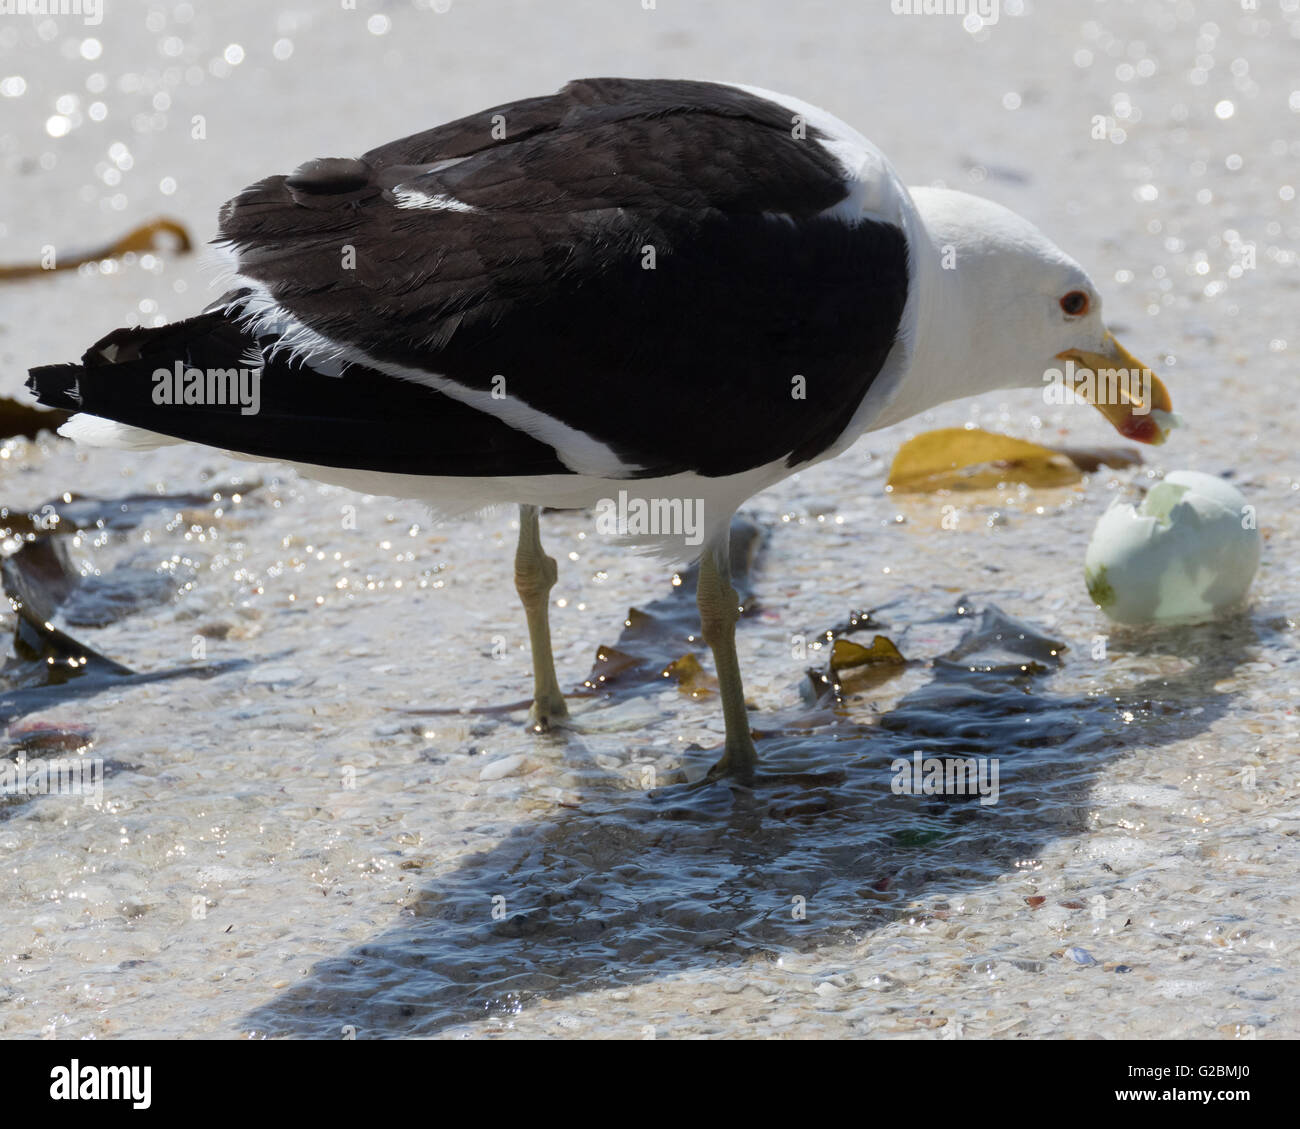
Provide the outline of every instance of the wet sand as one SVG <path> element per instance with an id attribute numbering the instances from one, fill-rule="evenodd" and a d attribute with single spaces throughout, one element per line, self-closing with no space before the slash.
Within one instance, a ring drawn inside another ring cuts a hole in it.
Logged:
<path id="1" fill-rule="evenodd" d="M 54 623 L 135 673 L 229 663 L 204 676 L 135 680 L 10 711 L 9 750 L 82 749 L 110 765 L 100 805 L 55 795 L 0 808 L 0 1033 L 10 1037 L 376 1036 L 523 1037 L 1296 1037 L 1297 747 L 1295 365 L 1298 12 L 1190 4 L 1028 5 L 974 36 L 948 18 L 896 17 L 849 4 L 714 3 L 705 7 L 457 2 L 443 14 L 411 5 L 287 16 L 255 3 L 152 6 L 119 2 L 95 29 L 60 19 L 48 39 L 28 20 L 0 24 L 0 95 L 0 263 L 106 241 L 161 213 L 208 239 L 218 204 L 244 184 L 312 156 L 349 154 L 457 115 L 599 73 L 725 78 L 787 91 L 833 110 L 878 142 L 909 183 L 941 182 L 987 194 L 1030 217 L 1091 270 L 1122 339 L 1162 374 L 1189 426 L 1137 469 L 1095 472 L 1075 487 L 889 496 L 884 471 L 901 441 L 927 428 L 972 424 L 1053 443 L 1114 445 L 1096 412 L 1044 406 L 1031 390 L 967 400 L 885 431 L 750 501 L 743 512 L 761 533 L 738 643 L 765 765 L 755 792 L 681 787 L 711 763 L 722 732 L 717 699 L 685 693 L 653 668 L 661 652 L 697 653 L 671 568 L 609 545 L 586 513 L 546 514 L 542 536 L 561 566 L 552 617 L 561 682 L 578 687 L 635 606 L 653 617 L 642 668 L 578 704 L 569 737 L 533 737 L 517 712 L 463 712 L 519 701 L 530 689 L 526 634 L 511 582 L 512 513 L 435 526 L 417 503 L 363 497 L 192 447 L 130 455 L 17 438 L 0 446 L 0 502 L 20 514 L 50 503 L 87 532 L 62 535 L 85 582 Z M 1112 495 L 1181 467 L 1229 475 L 1257 507 L 1266 549 L 1248 611 L 1212 625 L 1146 634 L 1114 631 L 1087 598 L 1081 564 L 1091 528 Z M 185 317 L 213 296 L 198 258 L 162 254 L 0 288 L 0 395 L 18 396 L 27 366 L 72 358 L 115 325 Z M 827 659 L 806 643 L 865 609 L 911 662 L 892 679 L 840 702 L 810 702 L 808 671 Z M 998 803 L 893 794 L 891 763 L 919 752 L 998 759 Z M 189 495 L 180 502 L 120 510 L 129 495 Z M 72 511 L 65 491 L 107 500 Z"/>

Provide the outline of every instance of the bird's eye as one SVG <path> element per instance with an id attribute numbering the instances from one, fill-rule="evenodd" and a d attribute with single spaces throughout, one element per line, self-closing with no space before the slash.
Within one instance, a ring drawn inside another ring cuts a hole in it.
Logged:
<path id="1" fill-rule="evenodd" d="M 1070 316 L 1082 316 L 1088 312 L 1090 301 L 1088 295 L 1082 291 L 1076 290 L 1068 293 L 1060 299 L 1060 306 L 1065 313 Z"/>

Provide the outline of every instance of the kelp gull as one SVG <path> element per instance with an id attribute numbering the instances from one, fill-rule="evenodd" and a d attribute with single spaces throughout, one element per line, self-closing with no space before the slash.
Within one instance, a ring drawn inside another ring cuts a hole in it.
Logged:
<path id="1" fill-rule="evenodd" d="M 45 405 L 79 412 L 60 432 L 83 443 L 138 449 L 184 440 L 295 466 L 306 476 L 373 494 L 420 499 L 442 515 L 513 502 L 521 509 L 515 580 L 526 611 L 534 662 L 533 724 L 546 728 L 568 715 L 552 662 L 546 605 L 557 571 L 539 541 L 538 507 L 590 507 L 616 495 L 644 504 L 687 498 L 703 504 L 700 538 L 661 528 L 640 542 L 682 560 L 702 554 L 698 595 L 703 634 L 715 657 L 726 726 L 726 750 L 715 772 L 751 773 L 756 761 L 733 639 L 738 610 L 727 561 L 729 520 L 744 499 L 798 470 L 840 453 L 861 435 L 951 400 L 996 389 L 1038 386 L 1061 359 L 1089 368 L 1143 368 L 1105 329 L 1098 292 L 1084 271 L 1025 220 L 997 205 L 956 191 L 905 188 L 884 155 L 854 129 L 811 104 L 756 88 L 708 82 L 603 78 L 572 82 L 556 94 L 502 105 L 347 159 L 318 159 L 249 187 L 222 208 L 217 241 L 233 257 L 233 288 L 200 315 L 165 327 L 118 329 L 89 349 L 79 364 L 35 368 L 28 385 Z M 1145 442 L 1162 441 L 1168 396 L 1157 380 L 1147 400 L 1097 404 L 1121 433 Z M 261 370 L 258 411 L 213 392 L 213 375 L 253 364 Z"/>

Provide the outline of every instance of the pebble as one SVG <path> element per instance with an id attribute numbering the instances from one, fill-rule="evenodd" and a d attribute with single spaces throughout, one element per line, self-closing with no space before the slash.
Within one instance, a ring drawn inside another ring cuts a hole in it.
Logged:
<path id="1" fill-rule="evenodd" d="M 253 685 L 290 685 L 303 679 L 304 673 L 301 668 L 288 665 L 282 665 L 262 668 L 251 672 L 248 677 L 248 682 Z"/>
<path id="2" fill-rule="evenodd" d="M 525 764 L 525 757 L 521 755 L 510 755 L 489 763 L 479 771 L 479 781 L 493 781 L 517 774 L 522 770 Z"/>

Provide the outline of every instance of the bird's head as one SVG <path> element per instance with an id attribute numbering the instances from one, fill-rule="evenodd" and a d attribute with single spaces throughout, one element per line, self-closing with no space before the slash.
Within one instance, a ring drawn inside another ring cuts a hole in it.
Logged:
<path id="1" fill-rule="evenodd" d="M 1039 387 L 1049 405 L 1080 400 L 1094 405 L 1122 435 L 1139 442 L 1161 444 L 1174 423 L 1169 394 L 1159 379 L 1115 339 L 1102 318 L 1102 295 L 1082 267 L 1021 216 L 991 201 L 947 189 L 917 188 L 910 191 L 939 259 L 929 310 L 922 311 L 918 337 L 940 325 L 944 339 L 962 339 L 962 357 L 949 356 L 948 364 L 960 364 L 970 394 L 1006 388 Z"/>

